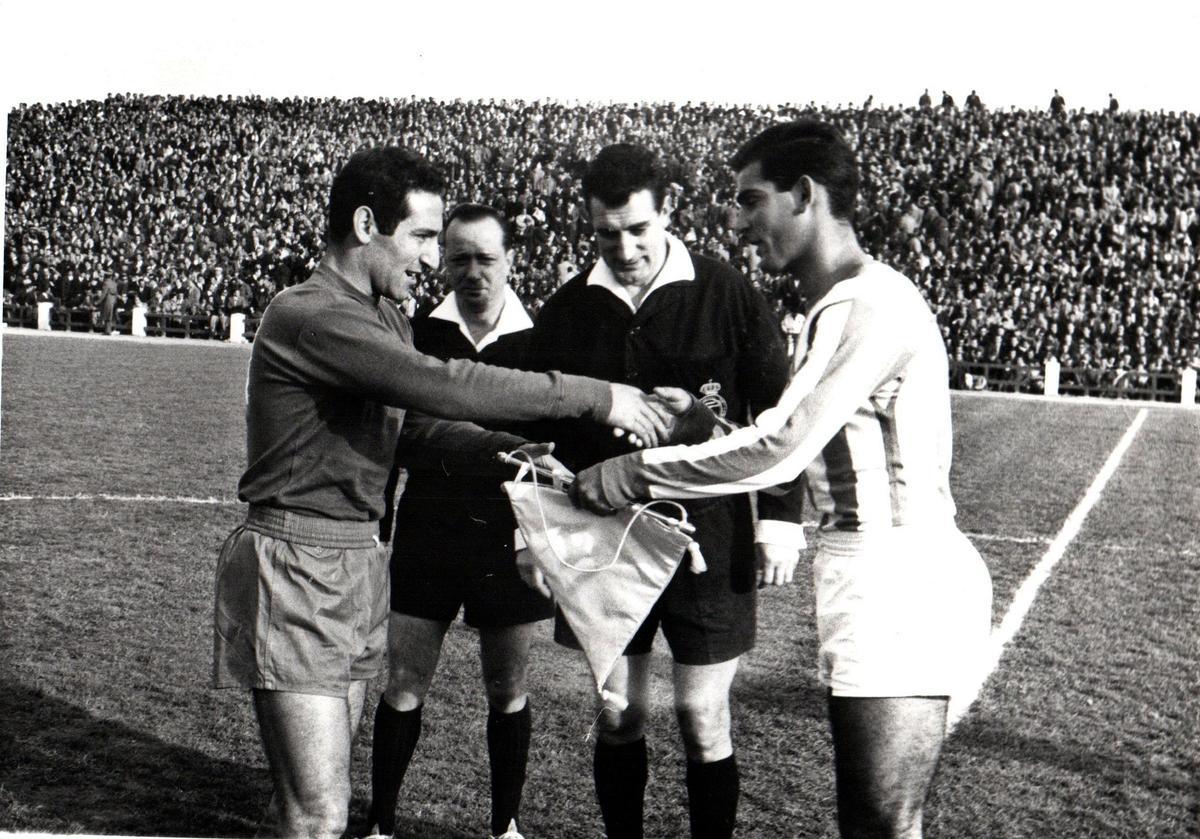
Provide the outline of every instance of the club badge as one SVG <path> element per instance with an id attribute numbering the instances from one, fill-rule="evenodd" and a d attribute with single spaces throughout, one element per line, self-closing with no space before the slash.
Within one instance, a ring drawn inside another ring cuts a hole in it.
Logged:
<path id="1" fill-rule="evenodd" d="M 701 396 L 700 401 L 705 405 L 716 415 L 723 418 L 726 416 L 728 408 L 726 400 L 720 395 L 721 385 L 711 379 L 700 387 Z"/>

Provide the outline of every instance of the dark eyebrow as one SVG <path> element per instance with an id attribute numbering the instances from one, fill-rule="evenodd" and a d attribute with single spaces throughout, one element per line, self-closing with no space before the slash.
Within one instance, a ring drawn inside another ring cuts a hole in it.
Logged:
<path id="1" fill-rule="evenodd" d="M 753 196 L 758 196 L 763 194 L 761 190 L 754 188 L 750 188 L 738 192 L 735 198 L 736 203 L 741 204 L 745 203 L 746 200 Z"/>
<path id="2" fill-rule="evenodd" d="M 635 232 L 641 232 L 647 229 L 650 225 L 650 221 L 644 221 L 623 227 L 595 227 L 595 232 L 599 234 L 616 235 L 624 231 Z"/>

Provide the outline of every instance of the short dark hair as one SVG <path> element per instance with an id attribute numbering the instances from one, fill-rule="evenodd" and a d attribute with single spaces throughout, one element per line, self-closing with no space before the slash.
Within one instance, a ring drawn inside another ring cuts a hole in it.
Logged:
<path id="1" fill-rule="evenodd" d="M 619 207 L 626 203 L 632 194 L 644 190 L 649 190 L 654 198 L 655 209 L 662 210 L 665 198 L 667 183 L 666 170 L 657 155 L 642 146 L 628 143 L 618 143 L 604 147 L 590 163 L 582 179 L 583 198 L 588 205 L 593 197 L 609 208 Z"/>
<path id="2" fill-rule="evenodd" d="M 852 220 L 860 183 L 859 169 L 853 152 L 840 132 L 832 125 L 813 119 L 801 119 L 771 126 L 754 137 L 742 146 L 730 161 L 731 168 L 738 172 L 757 161 L 761 164 L 763 176 L 781 190 L 791 190 L 802 175 L 806 175 L 826 187 L 830 195 L 831 213 L 835 218 Z"/>
<path id="3" fill-rule="evenodd" d="M 411 211 L 408 201 L 409 192 L 426 192 L 439 195 L 445 189 L 445 180 L 437 167 L 415 152 L 402 147 L 388 146 L 360 149 L 346 162 L 335 176 L 330 194 L 327 239 L 331 243 L 340 242 L 351 232 L 354 212 L 360 205 L 370 208 L 381 233 L 390 236 Z"/>
<path id="4" fill-rule="evenodd" d="M 451 223 L 457 221 L 468 223 L 490 218 L 497 223 L 500 228 L 502 236 L 502 246 L 506 252 L 510 247 L 510 226 L 504 215 L 493 207 L 476 203 L 464 203 L 456 206 L 449 215 L 445 223 L 445 229 L 448 230 Z"/>

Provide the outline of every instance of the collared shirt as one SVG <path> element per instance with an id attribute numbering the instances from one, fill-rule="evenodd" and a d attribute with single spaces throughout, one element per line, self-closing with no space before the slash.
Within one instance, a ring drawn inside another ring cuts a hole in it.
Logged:
<path id="1" fill-rule="evenodd" d="M 682 387 L 733 423 L 751 423 L 754 414 L 775 405 L 788 379 L 788 361 L 779 324 L 764 300 L 743 276 L 724 263 L 688 252 L 683 243 L 671 235 L 668 256 L 658 277 L 637 306 L 601 260 L 562 286 L 544 305 L 534 328 L 530 357 L 537 369 L 560 369 L 634 385 L 648 391 L 657 386 Z M 533 436 L 556 442 L 555 457 L 576 471 L 631 450 L 628 442 L 590 424 L 566 421 Z M 801 545 L 799 492 L 784 498 L 760 498 L 760 518 L 780 522 L 759 530 L 760 541 Z"/>
<path id="2" fill-rule="evenodd" d="M 598 260 L 587 275 L 587 284 L 604 288 L 628 305 L 634 313 L 655 291 L 670 283 L 694 281 L 696 275 L 692 261 L 684 243 L 672 234 L 666 233 L 667 251 L 663 266 L 639 302 L 635 301 L 628 287 L 619 282 L 606 262 L 602 259 Z"/>
<path id="3" fill-rule="evenodd" d="M 439 441 L 411 443 L 405 438 L 398 451 L 398 465 L 408 468 L 408 477 L 396 511 L 394 544 L 397 553 L 424 558 L 443 551 L 472 550 L 484 545 L 511 548 L 514 524 L 508 500 L 500 484 L 513 473 L 490 458 L 485 462 L 462 458 L 459 451 L 445 449 Z M 427 315 L 418 315 L 412 322 L 414 345 L 421 351 L 445 360 L 466 359 L 503 367 L 520 368 L 526 363 L 529 336 L 533 323 L 516 293 L 506 286 L 505 306 L 493 329 L 475 344 L 452 292 Z M 491 425 L 493 432 L 523 434 L 522 427 Z M 510 450 L 524 441 L 524 437 L 514 437 Z"/>
<path id="4" fill-rule="evenodd" d="M 428 316 L 432 318 L 446 321 L 456 324 L 463 335 L 471 344 L 478 353 L 501 337 L 532 328 L 533 323 L 519 297 L 511 287 L 506 285 L 504 289 L 504 305 L 494 327 L 477 342 L 472 337 L 469 326 L 464 318 L 458 305 L 456 293 L 452 291 Z"/>

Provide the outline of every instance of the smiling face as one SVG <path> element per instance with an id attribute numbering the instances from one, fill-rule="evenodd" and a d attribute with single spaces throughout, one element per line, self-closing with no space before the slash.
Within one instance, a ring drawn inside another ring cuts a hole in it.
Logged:
<path id="1" fill-rule="evenodd" d="M 459 307 L 466 313 L 486 316 L 497 314 L 503 306 L 509 266 L 509 254 L 505 252 L 502 228 L 493 218 L 482 218 L 473 221 L 453 220 L 446 229 L 445 242 L 445 260 L 449 282 L 456 295 Z"/>
<path id="2" fill-rule="evenodd" d="M 808 214 L 796 195 L 802 186 L 789 190 L 781 190 L 772 182 L 763 178 L 761 162 L 755 161 L 738 171 L 736 179 L 738 211 L 735 228 L 748 242 L 755 246 L 763 268 L 769 272 L 780 272 L 798 263 L 809 249 L 812 236 L 805 218 Z"/>
<path id="3" fill-rule="evenodd" d="M 443 202 L 440 196 L 429 192 L 413 191 L 407 196 L 408 214 L 390 235 L 381 233 L 372 220 L 367 265 L 372 293 L 401 301 L 410 295 L 420 273 L 436 269 L 439 261 L 438 236 L 442 229 Z M 368 208 L 358 208 L 360 212 Z"/>
<path id="4" fill-rule="evenodd" d="M 656 207 L 652 192 L 646 189 L 632 193 L 626 202 L 618 207 L 609 207 L 597 198 L 591 198 L 588 205 L 599 253 L 619 283 L 625 286 L 643 288 L 651 283 L 665 262 L 667 251 L 666 229 L 668 218 L 666 211 Z"/>

